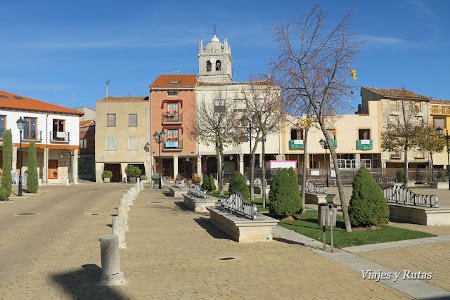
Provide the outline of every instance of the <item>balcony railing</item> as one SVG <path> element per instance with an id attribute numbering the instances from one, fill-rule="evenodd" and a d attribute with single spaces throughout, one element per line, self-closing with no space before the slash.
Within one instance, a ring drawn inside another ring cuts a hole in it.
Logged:
<path id="1" fill-rule="evenodd" d="M 303 140 L 290 140 L 289 143 L 289 149 L 291 150 L 304 149 L 304 144 Z"/>
<path id="2" fill-rule="evenodd" d="M 70 134 L 69 132 L 57 131 L 50 131 L 50 141 L 53 143 L 69 143 L 70 141 Z"/>
<path id="3" fill-rule="evenodd" d="M 325 149 L 329 149 L 328 143 L 329 142 L 325 141 L 323 143 L 323 148 Z M 337 140 L 332 140 L 333 147 L 336 148 L 337 148 Z"/>
<path id="4" fill-rule="evenodd" d="M 373 148 L 373 140 L 369 139 L 364 139 L 362 140 L 357 140 L 356 143 L 356 149 L 359 150 L 372 150 Z"/>
<path id="5" fill-rule="evenodd" d="M 29 141 L 42 141 L 42 132 L 41 130 L 37 130 L 35 131 L 23 131 L 22 140 Z"/>
<path id="6" fill-rule="evenodd" d="M 163 151 L 181 151 L 183 148 L 183 140 L 181 139 L 177 140 L 167 140 L 163 142 Z"/>
<path id="7" fill-rule="evenodd" d="M 182 123 L 182 113 L 178 112 L 176 113 L 166 113 L 162 114 L 162 118 L 161 116 L 162 122 L 163 124 L 167 124 Z"/>

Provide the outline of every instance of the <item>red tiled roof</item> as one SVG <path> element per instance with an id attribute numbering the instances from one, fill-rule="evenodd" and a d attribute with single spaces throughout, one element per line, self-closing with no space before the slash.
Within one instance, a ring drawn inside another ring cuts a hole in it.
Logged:
<path id="1" fill-rule="evenodd" d="M 60 106 L 49 103 L 18 95 L 3 91 L 0 90 L 0 109 L 2 108 L 16 110 L 38 111 L 43 112 L 52 112 L 56 113 L 69 114 L 82 116 L 84 113 L 76 110 L 70 109 Z"/>
<path id="2" fill-rule="evenodd" d="M 149 100 L 150 99 L 146 96 L 110 96 L 107 98 L 102 99 L 104 100 L 100 100 L 97 102 L 144 102 Z"/>
<path id="3" fill-rule="evenodd" d="M 90 126 L 95 124 L 95 120 L 82 120 L 84 121 L 80 121 L 79 124 L 80 127 L 85 127 Z"/>
<path id="4" fill-rule="evenodd" d="M 150 86 L 150 88 L 172 88 L 176 89 L 185 88 L 194 88 L 196 84 L 197 80 L 195 74 L 163 74 L 158 77 Z"/>
<path id="5" fill-rule="evenodd" d="M 431 100 L 431 97 L 426 96 L 415 93 L 408 90 L 402 89 L 391 89 L 375 88 L 363 87 L 363 88 L 381 96 L 387 98 L 395 99 L 416 100 Z"/>
<path id="6" fill-rule="evenodd" d="M 450 100 L 441 100 L 435 99 L 437 100 L 431 100 L 430 103 L 433 104 L 437 104 L 450 105 Z"/>

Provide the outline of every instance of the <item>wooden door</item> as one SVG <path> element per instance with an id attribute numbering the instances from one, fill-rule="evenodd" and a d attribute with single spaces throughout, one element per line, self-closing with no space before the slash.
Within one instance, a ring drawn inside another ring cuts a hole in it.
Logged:
<path id="1" fill-rule="evenodd" d="M 48 163 L 48 179 L 57 179 L 58 177 L 58 160 L 49 160 Z"/>

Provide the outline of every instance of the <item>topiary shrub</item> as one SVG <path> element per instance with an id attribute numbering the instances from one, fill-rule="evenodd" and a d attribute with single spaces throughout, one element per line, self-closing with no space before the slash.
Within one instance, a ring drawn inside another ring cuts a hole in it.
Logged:
<path id="1" fill-rule="evenodd" d="M 210 191 L 211 189 L 210 182 L 210 178 L 209 174 L 206 174 L 203 178 L 202 184 L 201 187 L 204 191 L 205 190 Z"/>
<path id="2" fill-rule="evenodd" d="M 389 219 L 389 210 L 387 202 L 384 198 L 384 196 L 379 186 L 372 177 L 370 173 L 366 168 L 363 167 L 358 170 L 353 182 L 353 189 L 351 199 L 349 205 L 349 214 L 351 225 L 363 227 L 386 224 Z"/>
<path id="3" fill-rule="evenodd" d="M 269 212 L 272 214 L 284 216 L 290 216 L 293 214 L 302 210 L 301 199 L 297 182 L 297 177 L 293 169 L 291 168 L 289 169 L 283 169 L 278 172 L 273 179 L 269 193 L 269 201 L 270 199 Z"/>
<path id="4" fill-rule="evenodd" d="M 10 130 L 6 130 L 3 134 L 3 151 L 2 155 L 3 165 L 3 169 L 1 178 L 0 191 L 0 200 L 2 201 L 6 200 L 10 197 L 11 193 L 12 179 L 11 173 L 12 165 L 12 136 Z"/>
<path id="5" fill-rule="evenodd" d="M 127 177 L 131 177 L 138 178 L 141 176 L 142 172 L 142 171 L 138 166 L 134 165 L 129 165 L 125 168 L 125 172 L 127 176 Z"/>
<path id="6" fill-rule="evenodd" d="M 215 180 L 212 174 L 209 174 L 210 191 L 215 191 L 217 188 L 215 184 Z"/>
<path id="7" fill-rule="evenodd" d="M 436 181 L 438 182 L 442 182 L 446 181 L 445 179 L 445 175 L 443 171 L 441 170 L 439 170 L 437 174 L 437 176 Z"/>
<path id="8" fill-rule="evenodd" d="M 28 159 L 27 164 L 28 168 L 27 185 L 27 191 L 30 193 L 37 193 L 38 189 L 38 182 L 37 163 L 36 150 L 36 146 L 34 142 L 31 142 L 28 149 Z"/>
<path id="9" fill-rule="evenodd" d="M 112 171 L 108 170 L 104 170 L 102 174 L 102 177 L 103 179 L 108 178 L 112 178 L 113 176 L 113 175 Z"/>
<path id="10" fill-rule="evenodd" d="M 403 170 L 401 170 L 397 172 L 396 175 L 396 179 L 398 183 L 405 183 L 405 174 Z"/>
<path id="11" fill-rule="evenodd" d="M 230 194 L 236 192 L 240 192 L 245 199 L 249 199 L 250 197 L 250 193 L 249 189 L 247 185 L 247 181 L 246 177 L 239 172 L 234 172 L 230 178 L 229 191 Z"/>

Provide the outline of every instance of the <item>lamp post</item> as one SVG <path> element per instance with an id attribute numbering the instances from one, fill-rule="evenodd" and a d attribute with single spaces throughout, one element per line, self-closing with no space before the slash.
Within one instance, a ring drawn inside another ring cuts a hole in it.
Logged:
<path id="1" fill-rule="evenodd" d="M 328 164 L 327 160 L 328 156 L 327 150 L 328 148 L 326 146 L 326 141 L 322 139 L 319 142 L 325 150 L 325 158 L 326 174 L 326 186 L 329 187 L 329 183 L 328 170 Z"/>
<path id="2" fill-rule="evenodd" d="M 447 129 L 444 136 L 443 133 L 443 129 L 440 127 L 439 127 L 435 129 L 438 136 L 445 138 L 446 141 L 447 153 L 448 162 L 447 167 L 447 175 L 448 179 L 449 189 L 450 191 L 450 168 L 449 170 L 450 164 L 450 154 L 449 143 L 450 137 L 448 133 L 448 131 Z"/>
<path id="3" fill-rule="evenodd" d="M 22 196 L 22 167 L 23 161 L 22 142 L 22 132 L 24 128 L 25 122 L 21 116 L 16 122 L 20 133 L 20 141 L 19 145 L 20 159 L 19 181 L 18 186 L 18 196 Z"/>
<path id="4" fill-rule="evenodd" d="M 162 175 L 162 166 L 161 151 L 160 146 L 162 142 L 163 142 L 165 137 L 165 133 L 162 129 L 160 133 L 159 134 L 156 130 L 155 133 L 153 135 L 154 138 L 156 143 L 158 144 L 159 155 L 160 163 L 160 168 L 159 185 L 159 189 L 163 188 L 162 187 L 161 179 Z"/>

